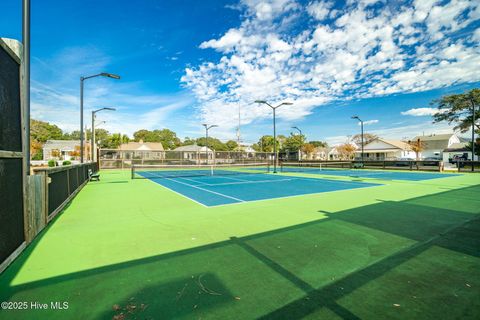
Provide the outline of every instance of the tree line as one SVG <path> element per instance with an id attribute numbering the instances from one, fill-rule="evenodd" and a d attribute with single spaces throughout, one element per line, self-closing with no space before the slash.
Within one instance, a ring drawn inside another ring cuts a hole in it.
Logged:
<path id="1" fill-rule="evenodd" d="M 123 143 L 127 143 L 130 141 L 156 142 L 162 143 L 165 150 L 172 150 L 178 147 L 195 144 L 201 146 L 206 146 L 207 142 L 205 137 L 193 138 L 185 137 L 182 141 L 175 132 L 169 129 L 162 129 L 150 130 L 142 129 L 135 132 L 132 138 L 118 133 L 111 133 L 107 130 L 103 129 L 95 129 L 95 135 L 97 146 L 106 149 L 116 149 Z M 48 140 L 80 140 L 80 131 L 65 132 L 57 126 L 44 121 L 32 119 L 30 127 L 31 131 L 30 140 L 32 159 L 36 160 L 43 158 L 42 149 L 44 143 Z M 307 153 L 313 152 L 318 147 L 328 147 L 327 143 L 323 141 L 307 141 L 305 135 L 292 134 L 288 136 L 280 135 L 277 136 L 277 150 L 280 152 L 296 152 L 300 150 Z M 214 137 L 208 137 L 208 147 L 216 151 L 240 151 L 241 149 L 237 142 L 233 140 L 223 141 Z M 273 136 L 269 135 L 264 135 L 255 143 L 251 147 L 258 152 L 273 152 L 274 147 Z M 91 138 L 91 130 L 87 129 L 85 138 L 89 142 Z"/>

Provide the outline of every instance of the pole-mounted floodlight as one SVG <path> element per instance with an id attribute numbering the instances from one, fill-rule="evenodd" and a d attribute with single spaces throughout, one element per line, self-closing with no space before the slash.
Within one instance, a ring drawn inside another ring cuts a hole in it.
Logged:
<path id="1" fill-rule="evenodd" d="M 83 107 L 84 85 L 84 81 L 88 79 L 101 76 L 116 79 L 118 79 L 122 78 L 118 75 L 104 72 L 102 73 L 90 76 L 85 76 L 87 77 L 81 76 L 80 79 L 80 160 L 82 164 L 84 161 L 84 144 L 83 123 Z"/>
<path id="2" fill-rule="evenodd" d="M 100 75 L 102 76 L 111 78 L 116 79 L 120 79 L 121 77 L 119 75 L 108 73 L 101 73 Z"/>
<path id="3" fill-rule="evenodd" d="M 215 127 L 218 127 L 218 125 L 214 125 L 202 124 L 205 128 L 206 134 L 206 139 L 205 143 L 206 147 L 205 151 L 206 159 L 206 164 L 208 164 L 208 130 Z"/>
<path id="4" fill-rule="evenodd" d="M 294 129 L 298 131 L 301 136 L 302 134 L 301 128 L 300 130 L 297 126 L 296 126 L 290 128 Z"/>
<path id="5" fill-rule="evenodd" d="M 361 154 L 362 164 L 363 166 L 364 158 L 364 135 L 363 122 L 359 117 L 358 115 L 355 115 L 350 118 L 358 120 L 361 124 Z"/>
<path id="6" fill-rule="evenodd" d="M 91 161 L 93 162 L 95 159 L 95 152 L 96 148 L 95 141 L 95 114 L 103 110 L 115 111 L 117 109 L 109 107 L 105 107 L 103 108 L 102 108 L 95 110 L 92 111 L 92 117 L 91 122 L 92 120 L 91 145 Z"/>
<path id="7" fill-rule="evenodd" d="M 271 108 L 272 108 L 273 112 L 273 121 L 274 141 L 274 168 L 273 173 L 276 173 L 277 163 L 278 159 L 277 154 L 276 141 L 277 143 L 276 134 L 276 114 L 275 112 L 278 107 L 285 105 L 293 105 L 293 103 L 289 102 L 283 102 L 276 106 L 275 107 L 268 103 L 267 101 L 263 100 L 255 100 L 255 103 L 264 104 L 265 104 Z"/>

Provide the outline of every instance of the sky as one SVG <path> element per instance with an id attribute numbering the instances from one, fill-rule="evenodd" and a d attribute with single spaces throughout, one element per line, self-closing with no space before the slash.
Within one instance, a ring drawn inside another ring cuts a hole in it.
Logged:
<path id="1" fill-rule="evenodd" d="M 68 131 L 79 130 L 79 78 L 104 72 L 119 74 L 120 80 L 99 77 L 85 81 L 85 122 L 90 125 L 91 110 L 111 106 L 118 110 L 98 112 L 97 121 L 106 121 L 101 128 L 130 135 L 141 129 L 172 129 L 180 138 L 203 136 L 202 123 L 219 125 L 209 133 L 221 139 L 236 139 L 239 114 L 241 139 L 246 143 L 254 143 L 261 135 L 272 134 L 272 111 L 268 106 L 256 104 L 254 100 L 265 100 L 274 105 L 286 101 L 294 104 L 277 108 L 277 133 L 287 135 L 297 126 L 311 140 L 326 140 L 331 144 L 342 143 L 361 129 L 351 115 L 358 115 L 365 123 L 365 131 L 390 139 L 402 139 L 424 134 L 453 132 L 448 123 L 432 124 L 432 116 L 436 111 L 429 103 L 444 95 L 460 93 L 480 86 L 480 2 L 464 0 L 382 0 L 311 1 L 289 0 L 197 0 L 155 1 L 88 0 L 78 1 L 32 0 L 31 41 L 31 113 L 33 118 L 51 122 Z M 1 0 L 0 36 L 21 40 L 21 0 Z"/>

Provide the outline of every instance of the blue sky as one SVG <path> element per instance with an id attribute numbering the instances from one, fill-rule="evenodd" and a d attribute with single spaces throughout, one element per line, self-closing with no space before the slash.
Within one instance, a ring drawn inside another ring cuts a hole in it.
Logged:
<path id="1" fill-rule="evenodd" d="M 356 114 L 369 123 L 365 129 L 386 138 L 402 138 L 424 133 L 447 132 L 452 129 L 446 124 L 432 125 L 429 102 L 445 94 L 458 93 L 479 86 L 480 43 L 480 6 L 477 1 L 458 0 L 382 1 L 370 0 L 352 1 L 238 0 L 174 1 L 38 1 L 32 0 L 32 117 L 52 122 L 69 131 L 78 128 L 79 77 L 106 71 L 122 75 L 121 81 L 98 78 L 87 80 L 85 98 L 86 118 L 93 107 L 112 106 L 118 108 L 116 112 L 99 114 L 99 120 L 107 120 L 103 127 L 113 132 L 131 133 L 140 129 L 171 128 L 181 137 L 196 137 L 203 134 L 201 122 L 219 124 L 210 134 L 223 139 L 235 139 L 239 107 L 242 120 L 241 132 L 244 142 L 254 142 L 261 135 L 271 133 L 271 110 L 251 102 L 257 99 L 265 99 L 274 103 L 288 100 L 295 104 L 278 109 L 278 133 L 289 134 L 292 126 L 299 126 L 310 140 L 327 140 L 332 143 L 344 142 L 348 136 L 358 133 L 359 127 L 349 116 Z M 21 39 L 21 6 L 18 0 L 1 0 L 0 37 Z"/>

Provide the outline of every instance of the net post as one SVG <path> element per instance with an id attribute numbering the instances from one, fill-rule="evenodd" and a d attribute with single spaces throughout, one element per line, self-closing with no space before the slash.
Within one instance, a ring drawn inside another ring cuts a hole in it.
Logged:
<path id="1" fill-rule="evenodd" d="M 136 165 L 132 164 L 131 171 L 131 179 L 134 179 L 134 170 L 135 166 Z"/>

